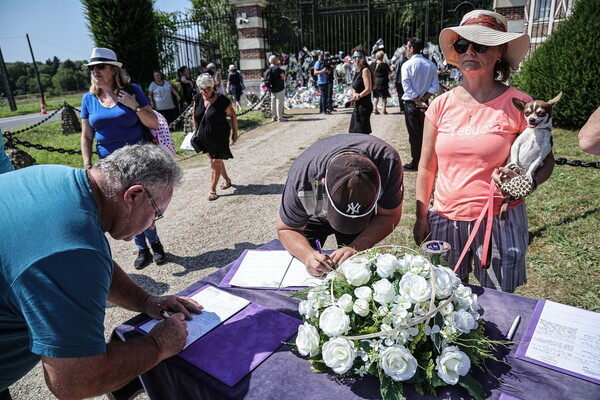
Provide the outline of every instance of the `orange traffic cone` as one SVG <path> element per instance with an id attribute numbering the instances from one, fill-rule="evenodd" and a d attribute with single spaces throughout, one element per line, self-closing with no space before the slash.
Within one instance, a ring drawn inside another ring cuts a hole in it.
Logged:
<path id="1" fill-rule="evenodd" d="M 40 101 L 41 113 L 43 115 L 47 114 L 46 109 L 46 107 L 43 101 Z"/>

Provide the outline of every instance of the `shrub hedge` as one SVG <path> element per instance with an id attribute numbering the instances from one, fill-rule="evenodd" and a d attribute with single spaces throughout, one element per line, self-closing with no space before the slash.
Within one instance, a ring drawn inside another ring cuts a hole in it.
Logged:
<path id="1" fill-rule="evenodd" d="M 600 18 L 598 14 L 600 7 L 600 0 L 580 0 L 575 3 L 572 13 L 524 63 L 520 73 L 515 75 L 510 84 L 537 99 L 548 101 L 562 91 L 563 96 L 553 112 L 553 124 L 564 127 L 581 128 L 590 116 L 600 105 Z"/>

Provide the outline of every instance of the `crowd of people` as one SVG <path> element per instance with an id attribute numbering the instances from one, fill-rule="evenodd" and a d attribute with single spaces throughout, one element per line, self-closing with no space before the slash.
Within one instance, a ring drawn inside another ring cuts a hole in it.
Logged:
<path id="1" fill-rule="evenodd" d="M 26 374 L 41 360 L 49 389 L 59 398 L 80 398 L 96 396 L 116 389 L 182 349 L 187 335 L 185 320 L 202 311 L 202 306 L 185 297 L 151 295 L 132 281 L 113 260 L 106 234 L 118 240 L 134 240 L 140 251 L 134 267 L 166 261 L 154 223 L 164 215 L 183 173 L 169 152 L 158 146 L 143 142 L 146 129 L 157 129 L 158 119 L 152 108 L 169 114 L 177 94 L 158 70 L 150 87 L 150 99 L 124 76 L 121 63 L 111 49 L 95 48 L 88 64 L 91 76 L 91 90 L 84 95 L 81 108 L 83 169 L 44 164 L 12 172 L 0 148 L 0 288 L 0 400 L 11 399 L 7 388 Z M 459 253 L 465 248 L 467 256 L 458 266 L 459 277 L 466 282 L 472 269 L 483 287 L 510 292 L 526 282 L 527 218 L 524 199 L 515 200 L 494 185 L 515 178 L 517 173 L 504 167 L 512 143 L 525 127 L 524 117 L 511 104 L 513 96 L 528 102 L 532 97 L 505 84 L 512 70 L 523 60 L 529 46 L 529 35 L 507 32 L 507 19 L 492 11 L 476 10 L 465 15 L 459 26 L 442 30 L 439 41 L 447 62 L 459 68 L 464 77 L 463 84 L 429 102 L 435 88 L 435 67 L 421 56 L 422 42 L 414 37 L 407 41 L 405 54 L 390 68 L 378 54 L 373 68 L 367 65 L 367 52 L 361 45 L 352 50 L 351 59 L 357 68 L 351 78 L 353 111 L 349 132 L 320 139 L 297 157 L 290 168 L 281 199 L 276 232 L 284 248 L 304 263 L 308 272 L 317 276 L 335 268 L 357 251 L 368 249 L 389 235 L 401 220 L 404 192 L 404 171 L 417 170 L 415 241 L 418 245 L 428 238 L 450 243 L 449 265 L 458 264 Z M 203 73 L 194 81 L 187 67 L 180 69 L 184 100 L 192 104 L 196 146 L 211 159 L 210 200 L 217 200 L 216 185 L 225 190 L 233 185 L 223 161 L 233 157 L 229 145 L 238 139 L 236 111 L 244 81 L 234 65 L 229 66 L 226 86 L 235 99 L 233 103 L 224 95 L 223 78 L 213 65 L 206 63 Z M 410 138 L 412 161 L 403 167 L 399 153 L 388 143 L 371 135 L 370 117 L 377 109 L 370 97 L 380 98 L 386 113 L 387 83 L 391 75 L 401 97 Z M 160 319 L 162 310 L 171 313 L 142 338 L 121 343 L 105 343 L 104 316 L 107 302 Z M 493 222 L 488 268 L 481 268 L 485 234 L 474 227 L 486 200 L 491 202 Z M 283 122 L 281 82 L 287 78 L 274 55 L 269 66 L 275 120 Z M 330 112 L 328 55 L 323 51 L 314 67 L 322 97 L 320 112 Z M 600 132 L 597 111 L 579 137 L 587 150 L 598 152 Z M 551 152 L 533 177 L 538 186 L 550 177 L 555 162 Z M 323 242 L 332 234 L 340 247 L 330 254 L 322 254 L 316 241 Z M 498 220 L 501 204 L 508 200 L 508 215 L 503 224 Z M 94 140 L 100 160 L 92 166 L 92 147 Z M 476 232 L 474 241 L 468 245 L 470 233 Z"/>

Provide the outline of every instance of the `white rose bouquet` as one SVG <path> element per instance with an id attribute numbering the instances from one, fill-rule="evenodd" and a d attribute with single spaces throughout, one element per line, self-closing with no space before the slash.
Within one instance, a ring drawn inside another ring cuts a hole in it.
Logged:
<path id="1" fill-rule="evenodd" d="M 458 384 L 466 388 L 469 394 L 477 399 L 486 398 L 482 385 L 469 374 L 473 366 L 483 367 L 483 362 L 489 358 L 495 359 L 494 348 L 499 343 L 484 336 L 483 321 L 478 313 L 477 296 L 447 267 L 433 265 L 427 258 L 417 254 L 405 253 L 400 247 L 380 247 L 359 253 L 344 262 L 339 268 L 328 275 L 323 284 L 297 293 L 305 296 L 298 306 L 304 322 L 300 327 L 295 345 L 302 356 L 308 356 L 315 372 L 323 372 L 330 368 L 338 375 L 373 375 L 380 379 L 380 390 L 384 399 L 401 398 L 403 391 L 402 383 L 413 383 L 418 393 L 436 393 L 435 387 Z"/>

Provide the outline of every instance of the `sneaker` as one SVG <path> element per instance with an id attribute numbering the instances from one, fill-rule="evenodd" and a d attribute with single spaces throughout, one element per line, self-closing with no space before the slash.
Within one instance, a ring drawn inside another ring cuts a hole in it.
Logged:
<path id="1" fill-rule="evenodd" d="M 276 122 L 277 120 L 277 118 L 275 117 L 273 117 L 271 118 L 272 122 Z"/>
<path id="2" fill-rule="evenodd" d="M 329 115 L 333 114 L 331 112 L 331 111 L 328 110 L 324 112 L 324 114 Z"/>
<path id="3" fill-rule="evenodd" d="M 154 254 L 153 257 L 154 262 L 158 265 L 162 264 L 167 261 L 166 260 L 166 255 L 163 247 L 160 241 L 159 241 L 155 243 L 151 243 L 151 247 Z"/>
<path id="4" fill-rule="evenodd" d="M 152 261 L 153 258 L 151 253 L 149 249 L 147 247 L 146 249 L 140 250 L 136 259 L 134 262 L 134 267 L 136 270 L 140 270 L 144 268 L 149 265 Z"/>
<path id="5" fill-rule="evenodd" d="M 287 122 L 288 121 L 287 118 L 281 118 L 280 117 L 279 122 Z"/>

